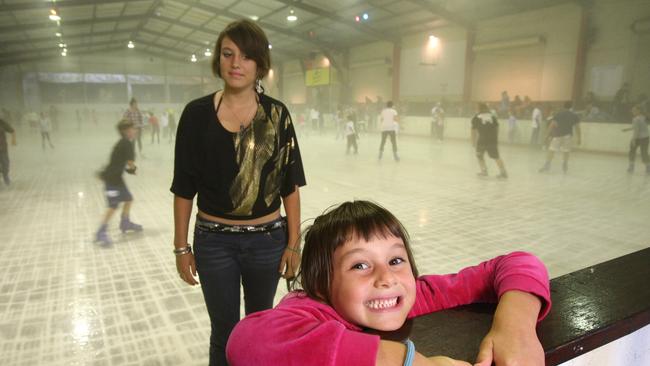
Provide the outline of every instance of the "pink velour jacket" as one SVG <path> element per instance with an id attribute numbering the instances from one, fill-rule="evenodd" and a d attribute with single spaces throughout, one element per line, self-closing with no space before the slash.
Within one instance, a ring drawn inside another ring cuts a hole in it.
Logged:
<path id="1" fill-rule="evenodd" d="M 285 296 L 275 308 L 249 315 L 237 324 L 230 336 L 226 351 L 229 363 L 234 366 L 245 365 L 322 365 L 326 366 L 352 365 L 356 366 L 375 365 L 380 340 L 379 336 L 363 333 L 361 328 L 345 320 L 329 305 L 308 297 L 301 292 L 292 292 Z M 464 269 L 457 274 L 420 276 L 416 281 L 416 301 L 408 316 L 409 318 L 470 303 L 485 302 L 496 302 L 503 293 L 510 290 L 524 291 L 538 296 L 543 302 L 538 320 L 543 319 L 549 311 L 551 304 L 548 273 L 541 261 L 531 253 L 513 252 Z"/>

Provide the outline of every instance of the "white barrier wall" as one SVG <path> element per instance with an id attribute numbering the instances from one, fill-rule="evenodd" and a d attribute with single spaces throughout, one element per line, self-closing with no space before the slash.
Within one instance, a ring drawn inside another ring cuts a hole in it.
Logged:
<path id="1" fill-rule="evenodd" d="M 631 132 L 621 132 L 623 128 L 630 127 L 630 124 L 580 122 L 582 143 L 579 149 L 587 151 L 614 153 L 628 153 Z M 403 116 L 400 127 L 400 133 L 408 135 L 430 136 L 431 117 Z M 470 118 L 446 118 L 444 134 L 445 138 L 470 140 Z M 528 144 L 531 133 L 531 120 L 517 120 L 517 136 L 515 140 L 515 144 Z M 500 119 L 499 142 L 503 144 L 508 144 L 508 122 Z"/>
<path id="2" fill-rule="evenodd" d="M 650 365 L 650 325 L 647 326 L 616 340 L 559 365 L 560 366 L 599 366 L 622 365 Z"/>

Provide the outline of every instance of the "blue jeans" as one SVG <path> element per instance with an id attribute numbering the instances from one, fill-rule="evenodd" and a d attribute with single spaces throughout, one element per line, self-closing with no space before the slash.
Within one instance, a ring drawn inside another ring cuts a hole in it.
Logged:
<path id="1" fill-rule="evenodd" d="M 287 245 L 286 226 L 267 232 L 239 233 L 223 233 L 206 231 L 195 226 L 194 237 L 194 251 L 197 268 L 205 301 L 211 322 L 210 351 L 210 365 L 226 365 L 225 348 L 229 335 L 240 318 L 240 280 L 244 290 L 245 315 L 255 312 L 272 308 L 280 275 L 278 271 L 282 255 Z"/>

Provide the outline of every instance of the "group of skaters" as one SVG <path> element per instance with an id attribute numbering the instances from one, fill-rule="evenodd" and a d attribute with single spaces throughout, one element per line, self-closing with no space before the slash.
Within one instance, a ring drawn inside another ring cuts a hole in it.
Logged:
<path id="1" fill-rule="evenodd" d="M 569 158 L 574 142 L 579 146 L 581 142 L 580 118 L 572 109 L 572 102 L 565 102 L 560 110 L 548 118 L 549 123 L 542 144 L 543 148 L 547 151 L 545 163 L 539 170 L 540 173 L 549 171 L 556 152 L 563 153 L 562 171 L 568 173 Z M 498 179 L 507 179 L 508 175 L 504 162 L 499 154 L 498 143 L 499 125 L 496 111 L 490 109 L 487 103 L 478 103 L 478 113 L 471 119 L 471 141 L 476 150 L 476 154 L 480 170 L 477 174 L 480 177 L 488 177 L 487 165 L 484 158 L 485 153 L 494 160 L 499 170 Z M 536 105 L 532 111 L 531 137 L 530 142 L 531 146 L 537 146 L 543 121 L 540 108 Z M 512 143 L 517 122 L 514 109 L 508 109 L 508 139 Z M 503 108 L 503 99 L 501 105 Z"/>
<path id="2" fill-rule="evenodd" d="M 550 171 L 553 159 L 556 153 L 562 153 L 562 172 L 567 174 L 569 167 L 569 157 L 574 146 L 580 146 L 582 137 L 580 126 L 580 117 L 573 109 L 573 103 L 567 100 L 561 109 L 548 118 L 549 124 L 542 142 L 543 149 L 547 151 L 545 162 L 538 172 L 542 173 Z M 504 179 L 508 177 L 503 160 L 500 157 L 498 150 L 498 123 L 495 111 L 489 109 L 486 103 L 479 103 L 478 107 L 479 111 L 472 119 L 472 142 L 476 149 L 476 153 L 480 168 L 479 176 L 488 176 L 487 167 L 484 160 L 484 155 L 487 151 L 489 157 L 495 160 L 500 172 L 497 178 Z M 627 171 L 630 175 L 634 172 L 637 150 L 641 151 L 641 159 L 645 167 L 645 174 L 650 175 L 650 159 L 648 155 L 648 144 L 649 138 L 647 118 L 644 114 L 641 106 L 636 105 L 631 108 L 633 118 L 631 127 L 622 129 L 622 131 L 633 131 L 628 154 L 629 164 Z M 530 145 L 537 146 L 543 120 L 540 108 L 536 106 L 532 112 L 532 129 Z M 514 113 L 510 109 L 509 114 L 509 129 L 513 126 Z"/>
<path id="3" fill-rule="evenodd" d="M 567 101 L 562 107 L 545 120 L 539 105 L 529 105 L 532 110 L 530 145 L 534 147 L 542 146 L 546 153 L 544 164 L 538 169 L 540 173 L 549 172 L 556 153 L 562 155 L 562 173 L 568 173 L 570 153 L 575 146 L 580 146 L 582 137 L 579 114 L 574 111 L 573 102 Z M 475 149 L 480 171 L 476 174 L 480 177 L 488 177 L 488 170 L 484 157 L 486 153 L 496 164 L 499 171 L 497 179 L 508 179 L 508 174 L 504 162 L 499 154 L 498 143 L 499 126 L 498 119 L 499 113 L 489 107 L 487 103 L 478 103 L 478 112 L 471 118 L 471 142 Z M 633 173 L 637 153 L 640 149 L 642 162 L 645 166 L 646 173 L 650 175 L 650 160 L 648 154 L 648 127 L 647 118 L 638 104 L 631 108 L 633 118 L 631 127 L 622 130 L 632 132 L 628 156 L 629 160 L 628 173 Z M 381 132 L 378 160 L 382 159 L 386 141 L 390 140 L 394 160 L 399 161 L 396 137 L 399 131 L 399 115 L 390 100 L 379 114 L 378 122 Z M 336 118 L 337 138 L 343 134 L 346 139 L 346 155 L 352 151 L 357 155 L 359 134 L 356 115 L 352 108 L 337 113 Z M 431 110 L 432 121 L 431 126 L 431 135 L 439 141 L 443 141 L 444 135 L 445 111 L 438 101 Z M 508 139 L 512 144 L 517 123 L 517 114 L 512 108 L 507 111 L 508 121 Z M 544 136 L 541 136 L 545 124 Z"/>

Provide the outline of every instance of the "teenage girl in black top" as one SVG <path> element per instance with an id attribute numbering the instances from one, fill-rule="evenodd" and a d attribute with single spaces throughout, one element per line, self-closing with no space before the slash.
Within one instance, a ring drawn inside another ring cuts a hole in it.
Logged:
<path id="1" fill-rule="evenodd" d="M 229 335 L 240 316 L 240 281 L 243 286 L 246 314 L 271 308 L 280 276 L 287 278 L 293 277 L 299 263 L 300 200 L 299 187 L 306 184 L 299 149 L 290 115 L 284 104 L 264 94 L 259 82 L 270 70 L 269 43 L 263 31 L 253 21 L 241 20 L 230 24 L 219 34 L 214 53 L 213 70 L 225 83 L 224 89 L 191 102 L 186 106 L 180 119 L 176 138 L 174 176 L 171 190 L 174 194 L 175 249 L 177 270 L 181 278 L 190 285 L 197 285 L 197 271 L 211 321 L 210 365 L 226 365 L 225 346 Z M 198 211 L 194 233 L 194 254 L 187 240 L 189 223 L 195 194 L 197 198 Z M 281 203 L 285 209 L 286 219 L 280 216 Z"/>

